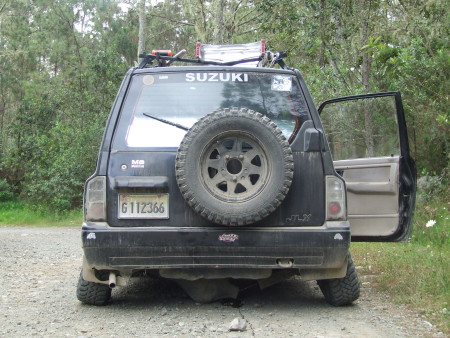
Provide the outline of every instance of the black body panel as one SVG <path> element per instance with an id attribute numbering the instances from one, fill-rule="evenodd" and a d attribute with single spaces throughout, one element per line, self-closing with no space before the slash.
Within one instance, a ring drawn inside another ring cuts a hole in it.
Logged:
<path id="1" fill-rule="evenodd" d="M 107 211 L 109 226 L 141 227 L 146 226 L 172 226 L 177 227 L 181 226 L 192 227 L 200 226 L 217 227 L 218 225 L 207 221 L 191 209 L 185 202 L 176 183 L 175 174 L 175 160 L 176 152 L 133 152 L 115 152 L 110 155 L 108 174 L 108 188 L 107 195 L 109 207 Z M 324 222 L 324 181 L 321 152 L 306 152 L 300 151 L 293 153 L 295 166 L 294 177 L 289 193 L 277 211 L 273 213 L 266 218 L 254 224 L 256 226 L 321 226 Z M 170 198 L 169 202 L 170 210 L 169 219 L 145 220 L 139 219 L 118 219 L 118 192 L 125 193 L 169 193 Z M 140 188 L 136 181 L 133 187 L 118 187 L 116 177 L 120 178 L 124 176 L 131 176 L 143 179 Z M 151 187 L 144 181 L 156 177 L 163 177 L 167 177 L 166 185 Z M 145 169 L 120 169 L 125 165 L 130 168 L 132 161 L 137 159 L 145 162 Z"/>
<path id="2" fill-rule="evenodd" d="M 278 260 L 288 259 L 293 261 L 293 268 L 315 267 L 320 268 L 339 268 L 345 260 L 350 242 L 350 233 L 348 228 L 322 229 L 277 228 L 262 229 L 237 227 L 195 228 L 113 228 L 84 224 L 82 234 L 83 247 L 87 263 L 92 266 L 122 269 L 188 268 L 280 268 Z"/>

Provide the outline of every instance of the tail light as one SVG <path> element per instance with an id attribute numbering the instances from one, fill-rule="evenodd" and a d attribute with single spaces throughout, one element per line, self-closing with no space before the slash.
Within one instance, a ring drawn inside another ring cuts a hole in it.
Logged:
<path id="1" fill-rule="evenodd" d="M 86 185 L 85 192 L 84 208 L 86 221 L 106 221 L 106 176 L 96 176 L 88 181 Z"/>
<path id="2" fill-rule="evenodd" d="M 327 220 L 346 220 L 346 194 L 344 182 L 336 176 L 326 176 L 326 215 Z"/>

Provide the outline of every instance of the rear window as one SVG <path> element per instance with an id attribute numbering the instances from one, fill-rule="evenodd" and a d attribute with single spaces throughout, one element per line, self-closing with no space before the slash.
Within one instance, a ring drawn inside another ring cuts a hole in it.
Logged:
<path id="1" fill-rule="evenodd" d="M 297 82 L 294 76 L 283 74 L 247 72 L 197 72 L 163 73 L 139 74 L 134 76 L 123 107 L 114 143 L 119 148 L 123 145 L 127 147 L 178 147 L 185 135 L 186 131 L 158 119 L 168 121 L 189 128 L 200 118 L 220 108 L 242 107 L 254 110 L 267 116 L 277 124 L 288 140 L 298 126 L 309 117 L 306 104 Z M 151 115 L 157 119 L 151 118 L 144 115 Z"/>

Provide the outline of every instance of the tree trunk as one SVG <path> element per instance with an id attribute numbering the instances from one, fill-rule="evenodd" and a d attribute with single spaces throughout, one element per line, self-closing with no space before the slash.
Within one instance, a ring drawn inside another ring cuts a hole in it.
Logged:
<path id="1" fill-rule="evenodd" d="M 139 5 L 139 31 L 137 57 L 139 63 L 142 59 L 138 56 L 145 51 L 145 38 L 146 18 L 145 6 L 146 6 L 145 0 L 140 0 Z"/>
<path id="2" fill-rule="evenodd" d="M 326 28 L 326 22 L 325 20 L 326 10 L 325 8 L 326 4 L 325 0 L 320 0 L 320 5 L 319 18 L 321 46 L 320 51 L 319 61 L 319 65 L 320 67 L 324 67 L 326 63 L 325 53 L 326 49 L 326 36 L 325 32 Z"/>
<path id="3" fill-rule="evenodd" d="M 225 41 L 224 37 L 226 28 L 224 26 L 224 15 L 225 7 L 226 5 L 225 0 L 219 0 L 217 5 L 216 18 L 216 23 L 214 29 L 213 35 L 213 39 L 212 43 L 217 44 L 223 44 Z"/>
<path id="4" fill-rule="evenodd" d="M 366 46 L 369 40 L 369 28 L 370 20 L 371 0 L 365 0 L 360 3 L 360 24 L 361 46 Z M 370 157 L 374 156 L 374 147 L 373 132 L 372 119 L 370 107 L 365 101 L 364 104 L 364 114 L 365 136 L 365 140 L 367 152 L 366 156 Z M 370 78 L 371 72 L 371 52 L 362 49 L 362 60 L 361 71 L 362 83 L 366 94 L 371 92 Z"/>

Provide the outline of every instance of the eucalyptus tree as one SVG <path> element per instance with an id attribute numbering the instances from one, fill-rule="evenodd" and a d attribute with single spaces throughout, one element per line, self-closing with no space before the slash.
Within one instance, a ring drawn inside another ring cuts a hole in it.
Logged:
<path id="1" fill-rule="evenodd" d="M 220 44 L 241 42 L 246 39 L 254 39 L 257 34 L 256 29 L 260 13 L 254 5 L 254 1 L 248 0 L 212 0 L 208 1 L 204 0 L 180 0 L 183 7 L 184 14 L 188 22 L 194 24 L 196 36 L 197 39 L 205 43 Z"/>
<path id="2" fill-rule="evenodd" d="M 450 106 L 448 93 L 450 74 L 450 20 L 446 0 L 363 0 L 359 1 L 293 0 L 126 0 L 119 2 L 112 0 L 2 0 L 0 6 L 0 177 L 5 178 L 21 196 L 35 203 L 51 203 L 59 208 L 69 208 L 80 204 L 83 181 L 92 172 L 104 122 L 124 71 L 135 63 L 139 40 L 139 4 L 144 4 L 146 23 L 142 29 L 147 51 L 163 48 L 176 51 L 186 48 L 192 57 L 196 40 L 206 43 L 235 43 L 255 41 L 265 37 L 270 49 L 289 52 L 288 62 L 303 71 L 316 102 L 334 96 L 384 90 L 399 90 L 403 93 L 406 112 L 410 128 L 411 142 L 419 168 L 431 172 L 450 172 L 449 163 Z M 368 118 L 364 125 L 370 136 L 371 122 Z M 123 2 L 128 5 L 126 10 L 120 9 Z"/>
<path id="3" fill-rule="evenodd" d="M 44 0 L 6 1 L 1 8 L 0 17 L 1 30 L 0 35 L 1 71 L 0 92 L 2 105 L 1 156 L 0 175 L 17 188 L 23 197 L 35 203 L 50 203 L 58 208 L 68 208 L 80 204 L 83 181 L 92 172 L 104 122 L 120 78 L 127 67 L 124 61 L 125 57 L 117 52 L 114 33 L 125 21 L 115 1 L 84 1 L 70 0 L 63 2 Z"/>
<path id="4" fill-rule="evenodd" d="M 450 87 L 450 49 L 448 37 L 450 32 L 450 18 L 448 14 L 448 2 L 444 0 L 423 1 L 409 0 L 316 1 L 308 0 L 257 0 L 257 6 L 263 15 L 260 27 L 266 34 L 270 47 L 288 52 L 290 61 L 303 71 L 317 101 L 335 96 L 384 90 L 399 90 L 403 93 L 413 149 L 419 169 L 436 173 L 449 172 L 449 125 L 450 115 L 448 91 Z M 370 135 L 371 124 L 367 120 L 366 127 Z"/>

